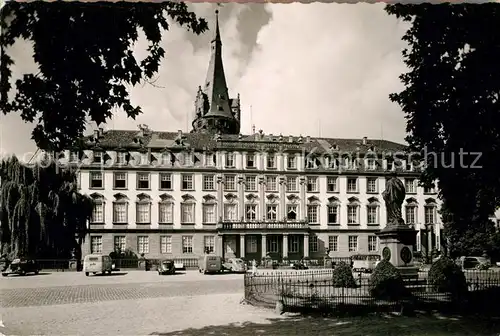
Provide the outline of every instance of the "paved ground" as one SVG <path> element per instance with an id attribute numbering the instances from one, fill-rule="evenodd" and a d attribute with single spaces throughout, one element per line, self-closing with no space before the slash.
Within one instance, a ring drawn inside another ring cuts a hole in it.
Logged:
<path id="1" fill-rule="evenodd" d="M 319 318 L 298 318 L 287 315 L 279 316 L 270 311 L 240 304 L 243 294 L 243 275 L 203 275 L 191 270 L 175 276 L 160 276 L 154 272 L 132 271 L 112 276 L 85 277 L 82 273 L 45 273 L 35 276 L 0 278 L 0 297 L 1 311 L 0 335 L 196 335 L 236 335 L 240 336 L 260 334 L 271 335 L 384 335 L 500 335 L 500 329 L 496 321 L 476 321 L 459 317 L 421 316 L 414 318 L 369 316 L 362 318 L 327 319 Z"/>

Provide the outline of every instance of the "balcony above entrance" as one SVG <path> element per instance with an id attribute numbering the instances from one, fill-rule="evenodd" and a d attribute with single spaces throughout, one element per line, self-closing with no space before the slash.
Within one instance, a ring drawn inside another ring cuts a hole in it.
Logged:
<path id="1" fill-rule="evenodd" d="M 275 230 L 304 232 L 309 231 L 309 226 L 307 221 L 296 221 L 292 222 L 286 221 L 262 222 L 230 222 L 220 221 L 217 225 L 217 230 L 221 232 L 222 231 L 273 231 Z"/>

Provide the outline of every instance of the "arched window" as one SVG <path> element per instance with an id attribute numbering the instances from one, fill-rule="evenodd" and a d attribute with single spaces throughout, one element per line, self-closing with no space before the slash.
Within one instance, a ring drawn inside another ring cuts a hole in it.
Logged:
<path id="1" fill-rule="evenodd" d="M 245 213 L 245 220 L 248 221 L 256 221 L 258 218 L 258 198 L 255 194 L 250 194 L 246 196 Z"/>
<path id="2" fill-rule="evenodd" d="M 158 204 L 159 214 L 159 223 L 162 224 L 172 224 L 173 222 L 173 211 L 174 201 L 173 197 L 167 194 L 163 194 L 161 195 L 160 196 L 160 200 Z"/>
<path id="3" fill-rule="evenodd" d="M 276 195 L 272 194 L 271 194 L 266 197 L 267 198 L 266 211 L 266 219 L 269 221 L 276 221 L 278 218 L 278 209 L 279 199 Z"/>
<path id="4" fill-rule="evenodd" d="M 207 195 L 203 197 L 203 201 L 202 208 L 203 206 L 202 222 L 205 224 L 212 224 L 216 223 L 217 219 L 216 206 L 216 198 L 211 195 Z"/>
<path id="5" fill-rule="evenodd" d="M 127 224 L 128 222 L 128 208 L 129 200 L 127 196 L 123 194 L 119 193 L 114 195 L 113 210 L 113 224 Z"/>
<path id="6" fill-rule="evenodd" d="M 316 196 L 312 196 L 308 198 L 307 213 L 307 219 L 309 223 L 314 224 L 319 224 L 320 222 L 320 217 L 319 213 L 320 203 L 319 199 Z"/>
<path id="7" fill-rule="evenodd" d="M 424 205 L 425 219 L 425 224 L 433 224 L 437 223 L 436 216 L 437 218 L 437 205 L 436 201 L 432 198 L 429 198 L 425 200 L 426 204 Z"/>
<path id="8" fill-rule="evenodd" d="M 139 224 L 150 224 L 151 222 L 151 199 L 149 195 L 145 194 L 142 193 L 137 196 L 136 205 L 136 223 Z"/>
<path id="9" fill-rule="evenodd" d="M 105 219 L 104 215 L 105 211 L 105 200 L 104 196 L 98 193 L 94 193 L 89 196 L 92 198 L 93 202 L 93 209 L 91 218 L 90 222 L 93 224 L 104 224 Z"/>
<path id="10" fill-rule="evenodd" d="M 409 198 L 406 200 L 405 209 L 405 220 L 406 224 L 413 225 L 417 224 L 418 220 L 417 216 L 418 212 L 417 210 L 418 208 L 418 203 L 415 198 Z"/>
<path id="11" fill-rule="evenodd" d="M 340 202 L 337 197 L 331 197 L 328 199 L 327 212 L 327 221 L 328 225 L 336 225 L 340 224 L 339 211 L 340 206 Z"/>
<path id="12" fill-rule="evenodd" d="M 372 197 L 368 199 L 367 210 L 367 224 L 370 225 L 379 225 L 380 223 L 380 219 L 379 214 L 380 204 L 377 198 L 376 197 Z"/>
<path id="13" fill-rule="evenodd" d="M 298 196 L 294 195 L 290 195 L 288 196 L 287 197 L 288 201 L 287 208 L 287 212 L 286 217 L 287 221 L 295 221 L 299 219 L 299 202 L 300 200 Z"/>
<path id="14" fill-rule="evenodd" d="M 181 209 L 181 224 L 194 224 L 195 222 L 195 207 L 196 201 L 194 197 L 190 195 L 186 194 L 182 196 Z"/>
<path id="15" fill-rule="evenodd" d="M 355 197 L 352 197 L 348 199 L 347 212 L 348 225 L 359 225 L 360 222 L 359 218 L 360 204 L 359 200 Z"/>

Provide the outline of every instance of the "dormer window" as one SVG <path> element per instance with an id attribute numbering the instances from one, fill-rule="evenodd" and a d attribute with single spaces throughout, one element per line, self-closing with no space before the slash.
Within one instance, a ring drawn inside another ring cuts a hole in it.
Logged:
<path id="1" fill-rule="evenodd" d="M 79 159 L 78 152 L 74 151 L 71 151 L 70 154 L 69 162 L 70 162 L 74 163 L 79 161 Z"/>
<path id="2" fill-rule="evenodd" d="M 222 106 L 221 105 L 217 105 L 219 111 L 223 111 L 224 110 Z"/>
<path id="3" fill-rule="evenodd" d="M 103 153 L 101 152 L 94 152 L 93 155 L 93 162 L 96 163 L 102 163 L 102 161 Z"/>

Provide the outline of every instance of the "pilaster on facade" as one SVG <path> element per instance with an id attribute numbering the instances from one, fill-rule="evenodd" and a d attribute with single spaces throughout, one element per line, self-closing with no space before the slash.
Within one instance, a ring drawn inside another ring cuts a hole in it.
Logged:
<path id="1" fill-rule="evenodd" d="M 304 258 L 309 258 L 309 235 L 310 234 L 306 233 L 303 238 L 304 239 L 303 243 L 304 249 L 304 254 L 303 252 Z"/>
<path id="2" fill-rule="evenodd" d="M 279 219 L 286 219 L 286 178 L 282 176 L 279 176 L 279 201 L 280 199 L 279 208 Z"/>
<path id="3" fill-rule="evenodd" d="M 259 202 L 260 216 L 264 222 L 266 219 L 266 207 L 265 188 L 266 182 L 264 176 L 260 175 L 259 177 L 258 175 L 259 191 Z"/>
<path id="4" fill-rule="evenodd" d="M 262 234 L 261 237 L 261 253 L 262 257 L 265 257 L 267 254 L 267 238 L 266 234 Z"/>
<path id="5" fill-rule="evenodd" d="M 217 214 L 219 214 L 219 221 L 222 221 L 224 218 L 224 208 L 223 210 L 224 202 L 224 180 L 221 174 L 216 175 L 217 191 L 217 205 L 218 209 Z"/>
<path id="6" fill-rule="evenodd" d="M 239 211 L 241 221 L 245 221 L 245 185 L 245 179 L 243 175 L 238 175 L 237 179 L 238 187 L 238 192 L 239 206 L 238 206 L 240 210 Z"/>
<path id="7" fill-rule="evenodd" d="M 240 236 L 240 258 L 245 258 L 245 250 L 246 246 L 245 241 L 245 234 L 241 233 Z"/>
<path id="8" fill-rule="evenodd" d="M 299 180 L 300 186 L 300 208 L 301 220 L 306 220 L 307 218 L 307 212 L 306 193 L 306 187 L 307 181 L 306 177 L 302 176 L 301 176 Z"/>
<path id="9" fill-rule="evenodd" d="M 288 233 L 283 233 L 283 259 L 288 258 Z"/>

